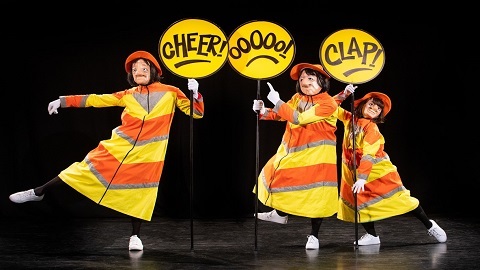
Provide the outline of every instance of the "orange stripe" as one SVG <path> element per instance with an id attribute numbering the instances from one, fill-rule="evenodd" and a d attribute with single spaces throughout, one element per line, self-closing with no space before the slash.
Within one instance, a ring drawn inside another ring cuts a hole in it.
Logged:
<path id="1" fill-rule="evenodd" d="M 295 145 L 289 145 L 290 147 L 295 146 L 308 144 L 308 143 L 326 140 L 336 141 L 336 137 L 335 132 L 336 128 L 324 122 L 319 123 L 307 125 L 306 127 L 297 127 L 291 130 L 291 134 L 293 135 L 292 138 L 296 138 Z M 289 141 L 290 137 L 290 129 L 286 129 L 284 137 L 284 141 Z M 325 131 L 319 131 L 323 129 Z"/>
<path id="2" fill-rule="evenodd" d="M 139 140 L 147 140 L 153 137 L 168 134 L 169 132 L 170 126 L 172 115 L 168 113 L 168 115 L 161 116 L 157 118 L 153 119 L 146 120 L 142 129 Z M 125 114 L 122 119 L 123 123 L 119 128 L 121 132 L 127 135 L 132 138 L 136 138 L 138 136 L 139 130 L 138 128 L 131 129 L 127 129 L 124 127 L 138 127 L 141 123 L 142 120 L 127 114 Z M 157 125 L 162 122 L 169 123 L 164 125 Z M 138 122 L 138 124 L 133 124 L 133 122 Z"/>
<path id="3" fill-rule="evenodd" d="M 163 172 L 164 161 L 146 163 L 126 164 L 122 164 L 120 167 L 120 162 L 113 156 L 100 144 L 97 148 L 88 154 L 88 159 L 92 162 L 91 164 L 96 172 L 93 173 L 99 173 L 108 183 L 115 174 L 116 169 L 119 168 L 114 180 L 113 184 L 138 184 L 159 182 L 161 173 Z"/>
<path id="4" fill-rule="evenodd" d="M 401 186 L 402 185 L 399 177 L 398 172 L 392 172 L 388 174 L 371 182 L 365 184 L 365 191 L 357 194 L 357 204 L 361 204 L 377 198 Z M 353 193 L 350 186 L 342 182 L 341 191 L 342 198 L 354 205 Z M 396 184 L 391 183 L 393 179 Z"/>
<path id="5" fill-rule="evenodd" d="M 281 188 L 293 186 L 299 186 L 306 185 L 319 182 L 337 182 L 337 169 L 335 164 L 321 164 L 310 166 L 305 167 L 295 168 L 276 170 L 271 165 L 264 169 L 266 179 L 269 186 L 272 181 L 272 173 L 276 174 L 275 175 L 275 179 L 270 187 L 275 188 Z M 277 177 L 282 179 L 280 181 L 276 181 Z"/>

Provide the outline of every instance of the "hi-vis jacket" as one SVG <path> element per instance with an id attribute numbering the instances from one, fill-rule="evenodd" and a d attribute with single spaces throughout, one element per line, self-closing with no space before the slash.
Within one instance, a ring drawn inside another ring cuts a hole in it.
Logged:
<path id="1" fill-rule="evenodd" d="M 273 109 L 268 109 L 264 115 L 260 115 L 260 120 L 288 121 L 280 144 L 275 155 L 271 157 L 261 171 L 258 178 L 258 199 L 266 205 L 290 214 L 313 218 L 328 217 L 333 215 L 337 212 L 338 200 L 338 189 L 336 159 L 336 123 L 337 119 L 335 114 L 338 106 L 334 99 L 327 93 L 323 93 L 312 96 L 301 95 L 297 93 L 287 102 L 279 101 Z"/>
<path id="2" fill-rule="evenodd" d="M 99 145 L 88 153 L 83 161 L 74 163 L 64 170 L 60 172 L 59 176 L 63 181 L 82 194 L 99 204 L 130 216 L 150 221 L 152 216 L 156 200 L 158 187 L 163 168 L 172 120 L 177 107 L 185 114 L 190 115 L 190 101 L 182 91 L 176 87 L 156 82 L 146 86 L 139 86 L 115 93 L 99 95 L 94 94 L 82 95 L 60 96 L 61 108 L 72 107 L 106 107 L 117 106 L 124 107 L 121 117 L 121 125 L 113 129 L 110 139 L 100 141 Z M 204 113 L 203 97 L 199 94 L 198 99 L 194 100 L 192 118 L 197 119 L 202 118 Z"/>
<path id="3" fill-rule="evenodd" d="M 358 223 L 362 223 L 379 220 L 406 213 L 414 209 L 419 205 L 419 201 L 415 198 L 410 196 L 410 191 L 404 187 L 399 174 L 395 165 L 392 164 L 388 155 L 384 150 L 385 141 L 383 136 L 380 132 L 377 124 L 368 119 L 362 118 L 356 119 L 355 128 L 355 147 L 356 175 L 357 179 L 366 179 L 365 190 L 357 194 Z M 355 201 L 353 195 L 352 188 L 354 181 L 353 147 L 352 132 L 351 113 L 339 107 L 338 119 L 344 123 L 344 134 L 342 146 L 342 170 L 339 205 L 337 216 L 338 219 L 349 222 L 355 222 Z"/>

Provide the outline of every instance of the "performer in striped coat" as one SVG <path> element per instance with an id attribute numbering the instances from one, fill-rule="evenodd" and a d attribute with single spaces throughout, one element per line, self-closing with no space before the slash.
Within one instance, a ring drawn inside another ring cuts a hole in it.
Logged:
<path id="1" fill-rule="evenodd" d="M 423 223 L 429 235 L 434 237 L 438 242 L 445 242 L 447 238 L 445 231 L 433 220 L 429 219 L 420 205 L 419 200 L 410 195 L 410 191 L 404 186 L 396 167 L 391 161 L 388 155 L 384 150 L 385 140 L 379 129 L 378 124 L 385 122 L 385 117 L 391 110 L 391 100 L 386 94 L 378 92 L 370 92 L 360 99 L 354 101 L 354 122 L 352 127 L 352 113 L 339 107 L 338 119 L 344 123 L 344 134 L 342 146 L 342 172 L 339 205 L 337 216 L 338 219 L 349 222 L 355 222 L 355 203 L 357 204 L 357 221 L 362 224 L 367 233 L 358 240 L 358 245 L 363 246 L 380 244 L 380 239 L 375 230 L 374 221 L 380 220 L 407 213 L 411 213 Z M 335 97 L 340 102 L 352 93 L 349 92 Z M 353 136 L 355 136 L 355 145 L 353 145 Z M 354 192 L 357 194 L 355 202 Z"/>
<path id="2" fill-rule="evenodd" d="M 49 114 L 58 114 L 58 108 L 66 108 L 109 107 L 116 106 L 124 108 L 121 117 L 121 125 L 113 129 L 110 139 L 100 141 L 96 148 L 90 151 L 82 161 L 73 163 L 50 181 L 42 186 L 10 195 L 10 200 L 16 203 L 21 203 L 29 201 L 40 201 L 49 190 L 56 185 L 64 183 L 100 205 L 107 207 L 132 217 L 132 231 L 129 250 L 143 250 L 143 245 L 139 237 L 141 220 L 151 221 L 156 200 L 158 188 L 164 164 L 172 120 L 177 109 L 190 116 L 190 100 L 179 88 L 161 83 L 162 71 L 158 62 L 151 54 L 145 51 L 136 51 L 127 57 L 125 64 L 125 69 L 127 73 L 127 80 L 132 87 L 128 89 L 108 94 L 98 94 L 62 96 L 48 105 Z M 203 117 L 204 109 L 203 97 L 198 91 L 198 82 L 193 79 L 188 79 L 188 89 L 193 92 L 193 110 L 192 115 L 195 120 Z"/>
<path id="3" fill-rule="evenodd" d="M 259 120 L 285 121 L 286 125 L 282 140 L 275 154 L 270 158 L 261 171 L 258 177 L 258 198 L 261 203 L 275 210 L 258 214 L 259 219 L 283 224 L 287 223 L 289 214 L 311 218 L 311 231 L 306 244 L 306 249 L 319 249 L 318 234 L 323 218 L 333 216 L 337 211 L 338 193 L 337 170 L 336 139 L 337 103 L 328 93 L 330 85 L 329 81 L 330 77 L 323 69 L 321 65 L 305 63 L 299 63 L 292 68 L 290 74 L 291 78 L 296 81 L 296 93 L 286 102 L 281 100 L 277 91 L 269 84 L 271 90 L 267 97 L 273 104 L 274 108 L 266 108 L 261 100 L 254 100 L 253 110 L 259 112 Z"/>

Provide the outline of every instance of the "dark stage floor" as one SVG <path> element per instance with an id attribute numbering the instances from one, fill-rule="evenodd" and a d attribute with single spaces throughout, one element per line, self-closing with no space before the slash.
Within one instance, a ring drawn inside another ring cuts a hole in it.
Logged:
<path id="1" fill-rule="evenodd" d="M 128 251 L 128 242 L 131 228 L 129 218 L 113 218 L 45 219 L 5 218 L 0 220 L 1 231 L 0 246 L 0 269 L 170 269 L 380 269 L 385 270 L 406 269 L 478 269 L 480 262 L 480 232 L 478 219 L 458 218 L 429 215 L 448 233 L 447 243 L 439 243 L 427 234 L 421 223 L 413 217 L 407 216 L 394 217 L 377 223 L 377 228 L 381 241 L 381 245 L 355 248 L 353 244 L 355 236 L 355 226 L 332 217 L 324 220 L 320 233 L 320 250 L 304 250 L 310 228 L 310 219 L 290 216 L 289 223 L 284 225 L 258 220 L 257 225 L 253 217 L 239 220 L 207 220 L 173 219 L 158 217 L 142 225 L 143 251 Z M 359 237 L 364 233 L 360 225 L 358 231 Z"/>

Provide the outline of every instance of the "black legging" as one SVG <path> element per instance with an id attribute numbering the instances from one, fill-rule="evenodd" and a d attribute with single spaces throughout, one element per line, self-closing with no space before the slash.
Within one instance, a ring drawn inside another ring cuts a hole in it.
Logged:
<path id="1" fill-rule="evenodd" d="M 322 224 L 323 218 L 311 218 L 311 230 L 310 235 L 312 235 L 316 237 L 318 240 L 318 236 L 321 224 Z M 288 215 L 288 214 L 279 210 L 276 210 L 277 214 L 282 217 Z"/>
<path id="2" fill-rule="evenodd" d="M 36 188 L 34 190 L 35 195 L 39 196 L 43 195 L 49 190 L 54 187 L 59 186 L 63 184 L 65 185 L 66 183 L 57 176 L 43 185 Z"/>
<path id="3" fill-rule="evenodd" d="M 311 230 L 310 235 L 311 235 L 315 236 L 318 240 L 318 236 L 321 224 L 322 224 L 323 218 L 311 218 Z"/>
<path id="4" fill-rule="evenodd" d="M 43 195 L 51 189 L 62 185 L 66 185 L 66 183 L 57 176 L 43 185 L 36 188 L 34 188 L 34 191 L 35 195 L 39 196 Z M 136 235 L 140 238 L 140 229 L 142 222 L 142 220 L 134 217 L 131 217 L 132 231 L 132 235 Z"/>
<path id="5" fill-rule="evenodd" d="M 430 229 L 433 225 L 421 206 L 420 205 L 412 211 L 408 212 L 414 215 L 414 216 L 422 222 L 427 229 Z M 372 235 L 376 237 L 377 235 L 375 229 L 374 222 L 368 222 L 364 223 L 361 223 L 363 227 L 366 231 L 367 233 Z"/>
<path id="6" fill-rule="evenodd" d="M 142 220 L 134 217 L 131 218 L 132 228 L 132 234 L 130 235 L 138 235 L 136 236 L 140 237 L 140 229 L 142 222 Z"/>

